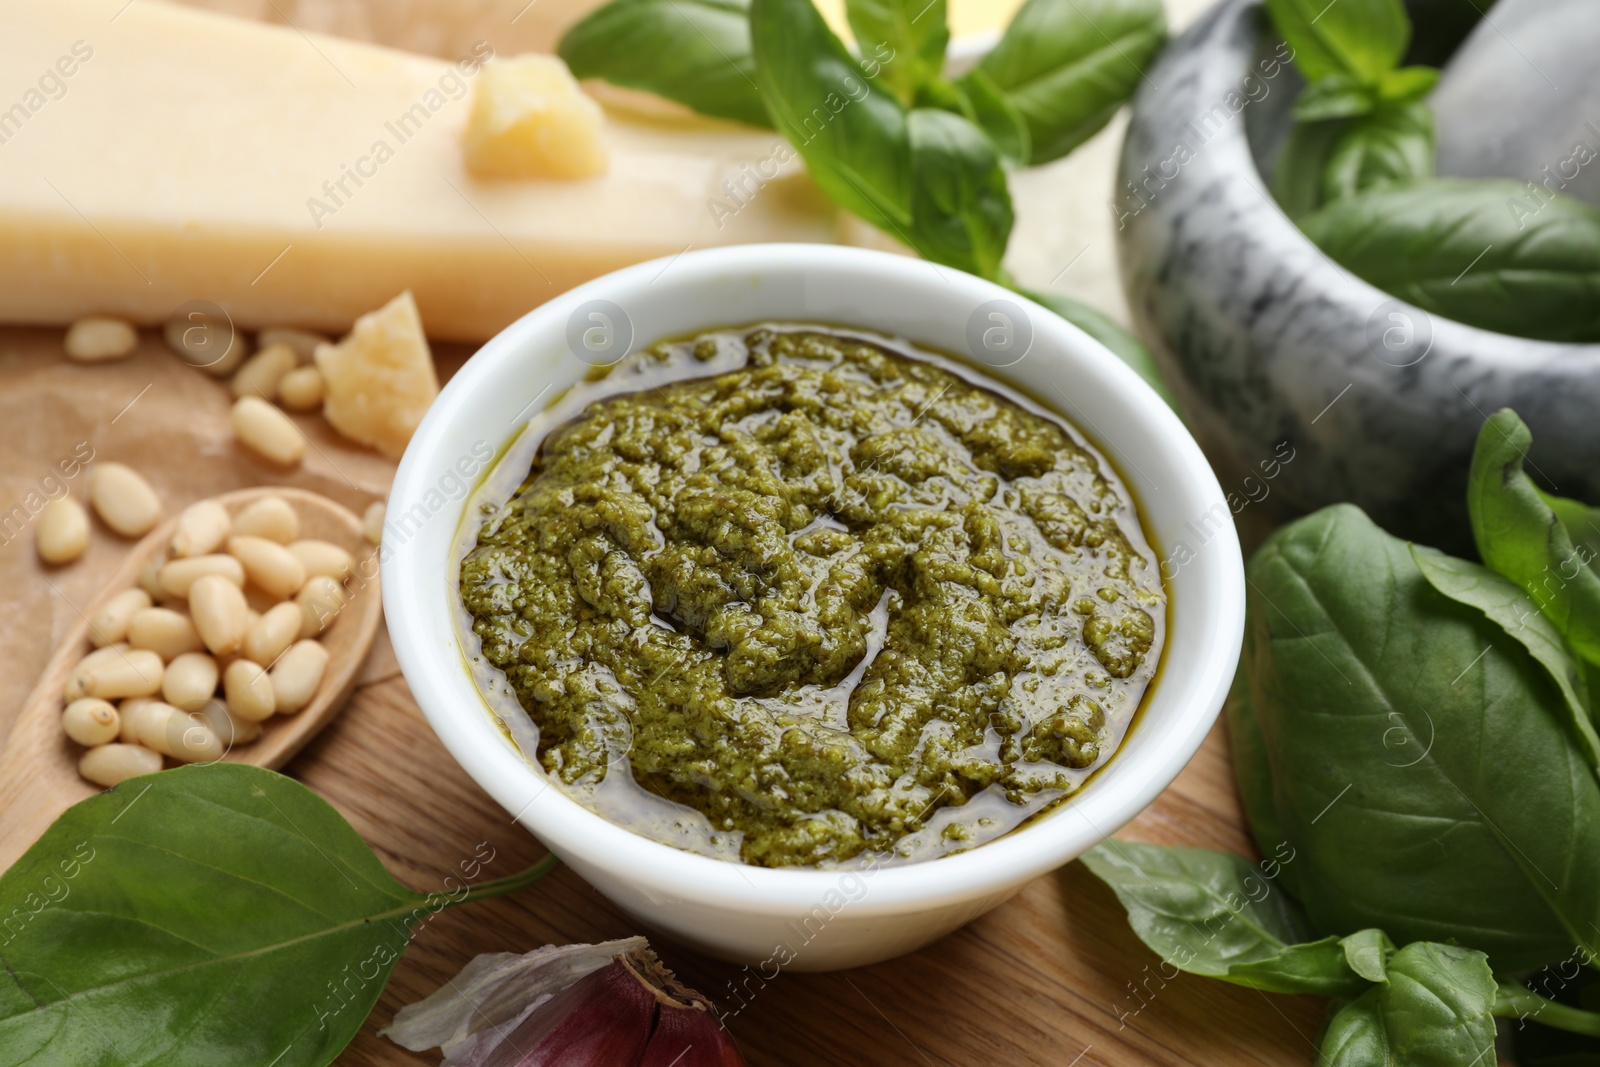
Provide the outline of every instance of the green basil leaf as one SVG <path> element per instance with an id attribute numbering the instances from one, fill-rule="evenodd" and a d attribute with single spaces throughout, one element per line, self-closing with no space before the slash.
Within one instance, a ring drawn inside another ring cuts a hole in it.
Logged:
<path id="1" fill-rule="evenodd" d="M 1299 221 L 1304 232 L 1334 260 L 1375 286 L 1430 313 L 1498 332 L 1553 341 L 1584 342 L 1600 340 L 1600 211 L 1562 194 L 1540 204 L 1522 186 L 1512 181 L 1437 179 L 1376 188 L 1332 203 Z"/>
<path id="2" fill-rule="evenodd" d="M 1328 996 L 1350 996 L 1365 988 L 1368 982 L 1351 968 L 1338 938 L 1330 936 L 1316 941 L 1286 946 L 1273 958 L 1232 965 L 1222 978 L 1233 983 L 1272 992 L 1310 994 Z"/>
<path id="3" fill-rule="evenodd" d="M 1251 702 L 1251 687 L 1243 670 L 1237 672 L 1225 706 L 1235 780 L 1254 840 L 1263 853 L 1287 844 L 1287 838 L 1279 821 L 1273 790 L 1272 768 L 1262 732 Z M 1296 877 L 1296 865 L 1291 862 L 1281 866 L 1277 872 L 1279 882 L 1297 899 L 1300 893 Z"/>
<path id="4" fill-rule="evenodd" d="M 1600 783 L 1570 729 L 1571 712 L 1543 666 L 1496 622 L 1432 588 L 1405 542 L 1383 533 L 1357 507 L 1337 504 L 1281 528 L 1254 557 L 1247 570 L 1247 622 L 1241 669 L 1250 696 L 1241 711 L 1253 714 L 1271 784 L 1240 791 L 1247 808 L 1270 802 L 1270 813 L 1250 811 L 1252 826 L 1268 825 L 1295 853 L 1284 874 L 1316 930 L 1342 933 L 1381 927 L 1397 942 L 1457 940 L 1489 954 L 1496 966 L 1514 972 L 1567 956 L 1577 944 L 1593 955 L 1600 943 Z"/>
<path id="5" fill-rule="evenodd" d="M 1437 943 L 1413 943 L 1401 948 L 1389 961 L 1387 979 L 1338 1010 L 1329 1023 L 1318 1052 L 1317 1067 L 1371 1067 L 1376 1064 L 1403 1064 L 1409 1067 L 1462 1067 L 1494 1063 L 1495 1026 L 1492 1014 L 1497 986 L 1483 953 Z"/>
<path id="6" fill-rule="evenodd" d="M 1382 982 L 1387 980 L 1388 959 L 1395 953 L 1395 946 L 1386 933 L 1380 929 L 1367 928 L 1339 940 L 1352 970 L 1370 982 Z"/>
<path id="7" fill-rule="evenodd" d="M 1577 545 L 1558 515 L 1524 470 L 1523 464 L 1531 444 L 1531 432 L 1513 410 L 1501 409 L 1488 418 L 1478 437 L 1469 474 L 1468 505 L 1475 543 L 1487 566 L 1521 587 L 1579 655 L 1592 663 L 1600 663 L 1600 578 L 1591 567 L 1595 555 L 1585 546 Z"/>
<path id="8" fill-rule="evenodd" d="M 138 778 L 72 806 L 0 879 L 0 915 L 6 916 L 0 982 L 0 1065 L 59 1063 L 83 1067 L 324 1067 L 345 1047 L 365 1020 L 418 923 L 447 906 L 513 891 L 539 879 L 555 862 L 554 857 L 521 874 L 444 893 L 420 895 L 397 883 L 347 822 L 316 794 L 283 775 L 238 763 L 186 767 Z"/>
<path id="9" fill-rule="evenodd" d="M 883 61 L 881 75 L 886 84 L 908 104 L 915 98 L 918 88 L 941 77 L 950 35 L 947 22 L 946 0 L 845 0 L 846 16 L 863 55 L 888 55 Z"/>
<path id="10" fill-rule="evenodd" d="M 757 89 L 750 37 L 747 0 L 613 0 L 576 23 L 563 36 L 556 50 L 577 78 L 598 78 L 621 86 L 648 91 L 683 104 L 703 114 L 765 127 L 771 125 Z"/>
<path id="11" fill-rule="evenodd" d="M 1566 528 L 1575 545 L 1583 546 L 1590 556 L 1589 567 L 1593 570 L 1600 570 L 1600 508 L 1591 507 L 1578 501 L 1552 495 L 1539 490 L 1541 498 Z"/>
<path id="12" fill-rule="evenodd" d="M 1323 122 L 1296 122 L 1279 153 L 1272 173 L 1271 188 L 1274 197 L 1288 216 L 1297 220 L 1321 207 L 1325 201 L 1324 184 L 1328 163 L 1346 124 L 1338 120 Z"/>
<path id="13" fill-rule="evenodd" d="M 1160 373 L 1151 354 L 1137 337 L 1091 306 L 1059 293 L 1030 290 L 1018 290 L 1025 295 L 1059 315 L 1102 344 L 1145 379 L 1167 404 L 1177 410 L 1176 402 Z"/>
<path id="14" fill-rule="evenodd" d="M 987 134 L 1005 164 L 1012 167 L 1026 167 L 1032 155 L 1031 137 L 1026 120 L 990 76 L 980 68 L 974 68 L 955 83 L 963 105 L 961 111 Z"/>
<path id="15" fill-rule="evenodd" d="M 1425 66 L 1408 66 L 1385 74 L 1379 83 L 1377 91 L 1380 98 L 1387 103 L 1408 103 L 1421 100 L 1430 93 L 1439 80 L 1440 72 L 1437 68 Z"/>
<path id="16" fill-rule="evenodd" d="M 1412 545 L 1412 557 L 1430 584 L 1444 596 L 1479 610 L 1520 643 L 1547 672 L 1563 696 L 1576 742 L 1592 766 L 1600 771 L 1600 735 L 1596 734 L 1589 711 L 1589 694 L 1584 673 L 1569 652 L 1561 634 L 1519 585 L 1486 567 L 1425 547 Z"/>
<path id="17" fill-rule="evenodd" d="M 1292 112 L 1295 119 L 1301 122 L 1315 122 L 1364 115 L 1372 111 L 1377 105 L 1377 91 L 1346 74 L 1334 74 L 1319 79 L 1309 84 L 1297 99 Z"/>
<path id="18" fill-rule="evenodd" d="M 918 87 L 914 101 L 914 107 L 935 107 L 961 114 L 974 122 L 972 106 L 966 95 L 954 81 L 940 77 L 924 83 Z"/>
<path id="19" fill-rule="evenodd" d="M 314 793 L 288 778 L 246 765 L 227 763 L 177 769 L 130 781 L 71 807 L 0 879 L 0 915 L 32 915 L 18 932 L 8 931 L 0 989 L 0 1064 L 49 1063 L 119 1067 L 132 1063 L 179 1067 L 298 1067 L 328 1064 L 351 1039 L 371 1009 L 418 920 L 430 913 L 430 900 L 399 885 L 345 820 Z"/>
<path id="20" fill-rule="evenodd" d="M 1172 848 L 1108 839 L 1082 855 L 1084 865 L 1111 888 L 1127 911 L 1131 927 L 1144 943 L 1178 969 L 1270 991 L 1354 996 L 1368 984 L 1351 970 L 1335 937 L 1307 943 L 1311 931 L 1300 909 L 1257 868 L 1239 855 L 1197 848 Z"/>
<path id="21" fill-rule="evenodd" d="M 1397 66 L 1410 40 L 1410 21 L 1400 0 L 1266 0 L 1266 7 L 1279 33 L 1294 51 L 1294 60 L 1310 83 L 1332 74 L 1348 74 L 1364 85 L 1374 85 Z"/>
<path id="22" fill-rule="evenodd" d="M 892 93 L 874 85 L 808 0 L 751 0 L 750 33 L 756 64 L 756 78 L 773 124 L 800 153 L 812 178 L 832 199 L 875 226 L 908 243 L 912 219 L 910 145 L 905 111 Z"/>
<path id="23" fill-rule="evenodd" d="M 942 109 L 918 108 L 909 113 L 907 124 L 913 174 L 911 243 L 924 257 L 986 278 L 997 279 L 1014 219 L 1005 173 L 993 146 L 983 132 L 961 115 Z"/>
<path id="24" fill-rule="evenodd" d="M 1143 67 L 1152 59 L 1166 36 L 1161 0 L 1026 0 L 998 42 L 978 66 L 1006 95 L 1028 125 L 1032 147 L 1031 163 L 1038 164 L 1061 157 L 1102 128 L 1143 79 Z"/>
<path id="25" fill-rule="evenodd" d="M 1565 528 L 1574 545 L 1574 551 L 1580 560 L 1586 559 L 1590 571 L 1600 576 L 1600 508 L 1594 508 L 1577 501 L 1552 495 L 1539 490 L 1540 497 L 1552 511 Z M 1584 660 L 1580 665 L 1587 684 L 1587 702 L 1596 721 L 1596 728 L 1600 731 L 1600 701 L 1596 701 L 1595 694 L 1600 691 L 1600 663 Z"/>
<path id="26" fill-rule="evenodd" d="M 1432 110 L 1425 103 L 1389 105 L 1346 124 L 1335 140 L 1323 174 L 1323 199 L 1333 201 L 1383 184 L 1412 181 L 1431 177 L 1434 169 L 1434 127 Z"/>

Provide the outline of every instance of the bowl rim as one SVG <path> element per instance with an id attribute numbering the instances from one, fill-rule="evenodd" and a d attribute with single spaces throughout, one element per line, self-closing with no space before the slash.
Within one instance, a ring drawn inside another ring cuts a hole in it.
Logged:
<path id="1" fill-rule="evenodd" d="M 1221 710 L 1243 642 L 1244 574 L 1237 534 L 1229 517 L 1195 561 L 1217 598 L 1191 626 L 1206 650 L 1194 677 L 1174 678 L 1165 663 L 1158 686 L 1181 692 L 1180 712 L 1136 763 L 1125 749 L 1140 727 L 1136 724 L 1117 753 L 1082 792 L 1031 824 L 969 851 L 916 863 L 860 869 L 762 868 L 687 852 L 621 828 L 551 785 L 499 734 L 453 637 L 443 648 L 425 621 L 451 586 L 434 566 L 416 564 L 417 537 L 382 555 L 382 590 L 391 639 L 402 672 L 433 730 L 470 777 L 554 852 L 580 869 L 596 868 L 628 882 L 648 900 L 677 898 L 748 913 L 787 917 L 816 905 L 853 875 L 871 879 L 871 892 L 851 901 L 851 912 L 862 916 L 928 909 L 1003 892 L 1063 865 L 1137 816 L 1192 759 Z M 1228 503 L 1199 447 L 1167 404 L 1134 371 L 1088 335 L 1033 301 L 995 283 L 911 257 L 864 249 L 822 244 L 758 244 L 711 248 L 640 263 L 590 281 L 538 306 L 488 342 L 452 376 L 418 427 L 395 475 L 386 513 L 393 519 L 421 500 L 457 453 L 443 447 L 451 427 L 470 420 L 474 389 L 540 344 L 563 346 L 568 317 L 584 302 L 607 298 L 626 307 L 628 293 L 668 281 L 667 290 L 689 294 L 715 280 L 801 270 L 856 276 L 913 299 L 950 300 L 952 286 L 975 306 L 996 298 L 1014 301 L 1035 323 L 1035 348 L 1046 337 L 1071 369 L 1119 393 L 1184 475 L 1176 491 L 1193 497 L 1200 515 Z M 471 492 L 446 507 L 452 542 Z M 1151 490 L 1129 471 L 1121 471 L 1125 482 L 1144 507 Z M 1183 622 L 1169 601 L 1168 646 Z M 1081 421 L 1049 401 L 1040 400 L 1077 427 Z M 709 306 L 704 329 L 722 326 Z M 1103 452 L 1107 443 L 1081 430 Z"/>

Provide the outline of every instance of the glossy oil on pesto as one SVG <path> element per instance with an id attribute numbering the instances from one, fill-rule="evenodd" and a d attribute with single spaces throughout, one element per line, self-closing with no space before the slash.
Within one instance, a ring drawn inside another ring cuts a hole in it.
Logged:
<path id="1" fill-rule="evenodd" d="M 816 327 L 772 325 L 656 345 L 601 382 L 579 387 L 503 461 L 526 475 L 486 501 L 460 567 L 460 590 L 480 674 L 525 711 L 537 733 L 507 724 L 545 771 L 610 819 L 680 846 L 765 866 L 844 863 L 870 852 L 901 859 L 926 859 L 993 839 L 1072 792 L 1114 752 L 1157 668 L 1166 613 L 1159 573 L 1128 494 L 1109 466 L 1056 417 L 906 343 Z"/>

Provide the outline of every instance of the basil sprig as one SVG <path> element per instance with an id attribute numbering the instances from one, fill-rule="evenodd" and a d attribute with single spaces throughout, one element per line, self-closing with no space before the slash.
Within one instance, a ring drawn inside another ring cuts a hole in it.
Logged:
<path id="1" fill-rule="evenodd" d="M 1600 1033 L 1600 1015 L 1554 1004 L 1517 983 L 1498 981 L 1484 952 L 1446 943 L 1419 940 L 1398 948 L 1382 929 L 1367 927 L 1349 934 L 1308 940 L 1309 923 L 1299 908 L 1260 868 L 1229 852 L 1108 840 L 1085 853 L 1081 862 L 1116 894 L 1135 933 L 1172 968 L 1269 992 L 1329 996 L 1329 1017 L 1318 1042 L 1317 1067 L 1368 1067 L 1377 1064 L 1471 1067 L 1494 1060 L 1496 1017 L 1536 1020 L 1578 1034 Z"/>
<path id="2" fill-rule="evenodd" d="M 0 1066 L 71 1063 L 77 1067 L 263 1067 L 324 1067 L 348 1044 L 370 1012 L 415 930 L 443 908 L 520 889 L 554 866 L 553 858 L 520 875 L 469 885 L 486 861 L 481 850 L 463 860 L 460 880 L 447 879 L 444 891 L 423 895 L 398 884 L 346 820 L 311 791 L 280 774 L 246 765 L 225 763 L 180 768 L 129 781 L 69 808 L 0 879 L 0 959 Z"/>
<path id="3" fill-rule="evenodd" d="M 1493 1060 L 1496 1016 L 1536 1015 L 1551 1004 L 1520 986 L 1498 982 L 1483 952 L 1439 942 L 1417 941 L 1398 948 L 1383 930 L 1367 926 L 1346 936 L 1313 937 L 1307 917 L 1266 871 L 1283 866 L 1274 860 L 1258 866 L 1230 853 L 1108 840 L 1085 853 L 1081 862 L 1116 893 L 1136 934 L 1172 968 L 1270 992 L 1322 995 L 1331 998 L 1329 1019 L 1319 1040 L 1318 1067 L 1369 1067 L 1374 1064 L 1408 1064 L 1465 1067 Z M 1600 1016 L 1567 1010 L 1561 1021 L 1584 1032 L 1600 1024 Z"/>
<path id="4" fill-rule="evenodd" d="M 995 48 L 974 68 L 955 80 L 945 76 L 946 0 L 846 0 L 846 14 L 860 50 L 847 50 L 809 0 L 612 0 L 570 29 L 557 49 L 576 75 L 650 91 L 713 116 L 773 127 L 797 149 L 817 185 L 834 201 L 930 260 L 1011 286 L 1002 263 L 1014 221 L 1006 170 L 1059 158 L 1100 129 L 1135 89 L 1166 33 L 1160 0 L 1026 0 Z M 1069 318 L 1105 343 L 1171 401 L 1144 347 L 1121 327 L 1074 301 Z M 1056 308 L 1054 296 L 1034 297 Z"/>
<path id="5" fill-rule="evenodd" d="M 1273 192 L 1288 214 L 1297 219 L 1325 204 L 1369 188 L 1432 176 L 1434 161 L 1433 114 L 1423 99 L 1439 78 L 1436 68 L 1399 66 L 1411 37 L 1411 22 L 1399 0 L 1346 0 L 1324 7 L 1312 0 L 1268 0 L 1267 8 L 1308 84 L 1293 106 L 1296 123 L 1283 147 L 1273 176 Z"/>
<path id="6" fill-rule="evenodd" d="M 1552 341 L 1583 343 L 1600 341 L 1600 213 L 1572 198 L 1503 181 L 1434 180 L 1434 118 L 1424 98 L 1438 80 L 1437 69 L 1399 65 L 1411 38 L 1411 23 L 1399 0 L 1267 0 L 1267 8 L 1309 84 L 1294 104 L 1295 123 L 1278 154 L 1270 185 L 1280 206 L 1329 257 L 1364 280 L 1428 312 L 1497 332 Z"/>
<path id="7" fill-rule="evenodd" d="M 1319 1040 L 1318 1067 L 1379 1064 L 1474 1067 L 1493 1060 L 1497 1018 L 1515 1019 L 1518 1049 L 1544 1050 L 1526 1063 L 1590 1062 L 1600 1030 L 1593 984 L 1579 974 L 1600 959 L 1600 747 L 1595 666 L 1600 663 L 1600 509 L 1542 492 L 1523 470 L 1532 435 L 1513 411 L 1501 410 L 1480 431 L 1469 478 L 1469 513 L 1483 565 L 1390 537 L 1350 504 L 1326 508 L 1279 529 L 1249 563 L 1245 646 L 1227 709 L 1237 785 L 1257 843 L 1272 858 L 1257 865 L 1229 853 L 1108 841 L 1084 854 L 1085 866 L 1114 890 L 1138 936 L 1172 967 L 1267 991 L 1327 995 L 1330 1016 Z"/>

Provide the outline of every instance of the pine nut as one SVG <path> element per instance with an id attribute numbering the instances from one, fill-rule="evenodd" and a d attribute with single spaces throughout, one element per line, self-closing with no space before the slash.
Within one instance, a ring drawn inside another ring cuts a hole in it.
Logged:
<path id="1" fill-rule="evenodd" d="M 303 564 L 308 578 L 323 575 L 342 581 L 349 577 L 353 567 L 352 553 L 337 545 L 323 540 L 305 539 L 291 542 L 287 548 Z"/>
<path id="2" fill-rule="evenodd" d="M 295 598 L 295 603 L 301 613 L 301 623 L 298 636 L 303 639 L 317 636 L 328 628 L 344 605 L 345 597 L 343 587 L 331 577 L 319 575 L 308 579 Z"/>
<path id="3" fill-rule="evenodd" d="M 88 678 L 96 668 L 112 659 L 126 654 L 132 648 L 126 641 L 109 644 L 86 654 L 78 663 L 70 673 L 64 687 L 64 698 L 67 703 L 87 696 L 86 686 Z"/>
<path id="4" fill-rule="evenodd" d="M 164 337 L 169 348 L 185 362 L 212 377 L 223 378 L 233 374 L 249 353 L 249 343 L 243 332 L 233 327 L 231 323 L 210 323 L 197 313 L 193 318 L 180 318 L 169 320 L 164 326 Z M 220 357 L 216 350 L 225 342 L 229 347 Z"/>
<path id="5" fill-rule="evenodd" d="M 89 635 L 92 644 L 101 647 L 126 640 L 131 620 L 135 614 L 152 606 L 152 598 L 144 589 L 136 588 L 122 591 L 114 596 L 94 614 L 90 622 Z"/>
<path id="6" fill-rule="evenodd" d="M 306 440 L 299 428 L 286 414 L 258 396 L 245 396 L 236 401 L 232 409 L 231 420 L 236 435 L 241 443 L 267 460 L 283 466 L 290 466 L 300 463 L 306 448 Z"/>
<path id="7" fill-rule="evenodd" d="M 93 747 L 111 742 L 118 736 L 120 729 L 120 718 L 116 709 L 109 702 L 95 698 L 84 698 L 68 704 L 63 712 L 62 723 L 65 732 L 70 739 L 86 747 Z"/>
<path id="8" fill-rule="evenodd" d="M 288 327 L 269 327 L 260 331 L 258 338 L 261 347 L 273 345 L 286 345 L 293 350 L 300 364 L 308 364 L 312 362 L 316 345 L 328 343 L 329 339 L 319 333 Z"/>
<path id="9" fill-rule="evenodd" d="M 322 404 L 325 385 L 321 372 L 314 366 L 303 366 L 290 371 L 279 378 L 277 391 L 279 402 L 290 411 L 307 412 L 317 409 Z"/>
<path id="10" fill-rule="evenodd" d="M 80 319 L 70 325 L 66 333 L 64 347 L 68 358 L 79 363 L 97 363 L 119 359 L 130 355 L 137 346 L 137 333 L 133 326 L 121 320 L 107 317 L 90 316 Z"/>
<path id="11" fill-rule="evenodd" d="M 78 768 L 81 776 L 99 785 L 111 787 L 131 778 L 157 772 L 162 769 L 162 758 L 160 754 L 136 744 L 113 743 L 92 748 L 80 758 Z"/>
<path id="12" fill-rule="evenodd" d="M 206 647 L 215 654 L 224 655 L 238 650 L 242 645 L 248 625 L 248 607 L 241 589 L 223 576 L 212 574 L 197 579 L 189 590 L 189 606 L 194 623 Z"/>
<path id="13" fill-rule="evenodd" d="M 137 612 L 130 621 L 127 640 L 134 648 L 152 650 L 168 663 L 183 654 L 202 651 L 204 645 L 192 620 L 181 612 L 170 608 L 152 607 Z"/>
<path id="14" fill-rule="evenodd" d="M 161 702 L 153 697 L 136 697 L 122 700 L 118 706 L 120 721 L 119 739 L 124 743 L 138 744 L 138 732 L 144 715 L 149 707 Z"/>
<path id="15" fill-rule="evenodd" d="M 197 652 L 189 652 L 174 658 L 167 666 L 163 678 L 162 693 L 167 703 L 186 712 L 197 712 L 216 692 L 219 676 L 219 666 L 211 656 Z"/>
<path id="16" fill-rule="evenodd" d="M 253 356 L 246 360 L 234 375 L 231 384 L 231 391 L 235 397 L 256 396 L 269 401 L 276 398 L 280 379 L 297 366 L 297 359 L 292 349 L 282 345 L 264 346 Z"/>
<path id="17" fill-rule="evenodd" d="M 160 572 L 167 561 L 161 557 L 153 557 L 145 562 L 141 567 L 138 578 L 138 585 L 153 601 L 170 599 L 172 594 L 168 593 L 162 588 L 159 578 Z"/>
<path id="18" fill-rule="evenodd" d="M 87 511 L 72 498 L 63 496 L 46 504 L 39 513 L 35 536 L 37 554 L 43 563 L 57 565 L 71 562 L 79 558 L 87 548 L 89 537 L 89 521 Z"/>
<path id="19" fill-rule="evenodd" d="M 279 543 L 261 537 L 239 536 L 229 538 L 227 544 L 228 552 L 242 562 L 248 579 L 265 592 L 279 598 L 291 597 L 306 581 L 306 568 L 289 550 Z"/>
<path id="20" fill-rule="evenodd" d="M 97 514 L 111 529 L 125 537 L 140 537 L 154 527 L 162 512 L 159 497 L 144 478 L 127 465 L 110 461 L 94 463 L 90 471 L 90 499 Z"/>
<path id="21" fill-rule="evenodd" d="M 363 516 L 363 530 L 366 540 L 373 545 L 381 545 L 382 535 L 386 517 L 386 504 L 382 501 L 378 501 L 369 505 Z"/>
<path id="22" fill-rule="evenodd" d="M 327 650 L 315 640 L 300 640 L 281 656 L 270 674 L 277 712 L 286 714 L 300 711 L 311 701 L 321 683 L 329 657 Z"/>
<path id="23" fill-rule="evenodd" d="M 274 606 L 265 613 L 250 627 L 243 646 L 243 652 L 246 658 L 260 664 L 272 664 L 301 634 L 303 615 L 301 606 L 295 602 L 285 602 Z"/>
<path id="24" fill-rule="evenodd" d="M 262 729 L 260 723 L 238 718 L 230 714 L 223 700 L 212 698 L 197 713 L 211 729 L 225 749 L 231 750 L 233 746 L 251 743 L 261 737 Z"/>
<path id="25" fill-rule="evenodd" d="M 214 553 L 227 537 L 232 521 L 225 508 L 215 500 L 205 500 L 190 505 L 180 513 L 171 542 L 171 551 L 174 556 L 186 558 Z"/>
<path id="26" fill-rule="evenodd" d="M 158 702 L 151 705 L 141 721 L 138 734 L 140 744 L 159 753 L 184 762 L 210 762 L 221 758 L 223 751 L 220 741 L 203 720 L 168 704 Z"/>
<path id="27" fill-rule="evenodd" d="M 258 722 L 269 718 L 278 710 L 273 683 L 267 671 L 257 663 L 246 659 L 239 659 L 230 663 L 224 674 L 224 688 L 228 710 L 236 717 L 245 721 Z"/>
<path id="28" fill-rule="evenodd" d="M 295 540 L 299 532 L 299 519 L 292 506 L 279 496 L 266 496 L 247 506 L 234 518 L 229 536 L 251 536 L 264 538 L 285 545 Z"/>
<path id="29" fill-rule="evenodd" d="M 133 696 L 150 696 L 160 691 L 164 670 L 161 658 L 154 651 L 110 646 L 87 656 L 73 671 L 73 680 L 69 682 L 69 699 L 87 696 L 110 700 Z M 111 655 L 92 663 L 90 659 L 115 649 Z M 80 691 L 75 695 L 70 691 L 75 681 Z"/>
<path id="30" fill-rule="evenodd" d="M 192 585 L 200 578 L 206 576 L 219 576 L 241 589 L 245 580 L 244 567 L 235 557 L 225 554 L 206 555 L 168 561 L 159 570 L 159 585 L 167 595 L 181 598 L 189 596 Z"/>

